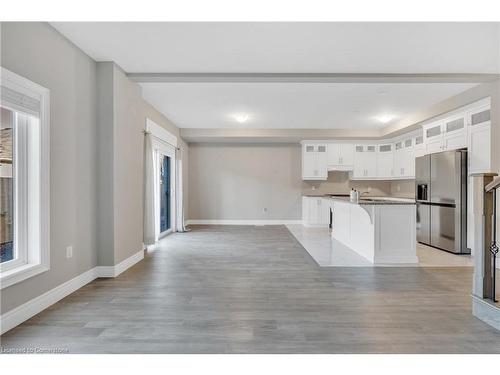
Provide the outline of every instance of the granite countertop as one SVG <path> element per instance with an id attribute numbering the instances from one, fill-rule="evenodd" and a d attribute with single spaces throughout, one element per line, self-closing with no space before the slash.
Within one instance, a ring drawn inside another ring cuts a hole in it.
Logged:
<path id="1" fill-rule="evenodd" d="M 360 198 L 357 203 L 351 202 L 349 197 L 335 196 L 331 196 L 330 199 L 343 202 L 362 205 L 415 205 L 415 199 L 404 198 L 382 197 L 366 197 Z"/>
<path id="2" fill-rule="evenodd" d="M 312 193 L 308 193 L 306 194 L 302 194 L 302 196 L 307 197 L 323 197 L 327 198 L 334 197 L 349 197 L 349 194 L 337 194 L 327 193 L 329 194 L 320 193 L 316 194 Z"/>

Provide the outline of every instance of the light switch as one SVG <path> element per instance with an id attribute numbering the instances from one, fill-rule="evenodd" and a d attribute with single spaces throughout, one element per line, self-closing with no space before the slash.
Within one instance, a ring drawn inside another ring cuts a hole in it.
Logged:
<path id="1" fill-rule="evenodd" d="M 73 248 L 72 246 L 68 246 L 66 249 L 66 258 L 72 258 L 73 254 Z"/>

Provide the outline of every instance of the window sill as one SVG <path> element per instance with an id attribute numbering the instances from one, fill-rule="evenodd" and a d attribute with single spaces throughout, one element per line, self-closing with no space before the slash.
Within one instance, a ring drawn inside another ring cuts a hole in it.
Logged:
<path id="1" fill-rule="evenodd" d="M 0 273 L 0 290 L 30 278 L 41 273 L 48 271 L 51 268 L 47 265 L 43 264 L 26 264 L 7 271 Z"/>

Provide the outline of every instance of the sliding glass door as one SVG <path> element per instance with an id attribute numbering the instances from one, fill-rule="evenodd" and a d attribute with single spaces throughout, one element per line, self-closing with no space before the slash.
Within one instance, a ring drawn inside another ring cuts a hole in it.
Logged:
<path id="1" fill-rule="evenodd" d="M 171 165 L 172 159 L 168 156 L 160 153 L 160 159 L 159 163 L 160 169 L 160 177 L 159 181 L 160 185 L 159 189 L 160 195 L 159 199 L 160 205 L 160 234 L 164 234 L 171 230 L 172 220 L 172 212 L 171 205 L 172 207 L 171 186 L 171 169 L 172 171 Z"/>
<path id="2" fill-rule="evenodd" d="M 160 238 L 175 230 L 175 161 L 175 149 L 164 146 L 157 148 L 157 169 L 158 173 L 157 186 L 157 217 L 156 226 L 159 239 Z"/>

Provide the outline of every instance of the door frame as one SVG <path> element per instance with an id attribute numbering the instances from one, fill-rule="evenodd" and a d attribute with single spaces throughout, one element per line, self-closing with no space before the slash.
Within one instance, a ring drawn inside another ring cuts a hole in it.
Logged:
<path id="1" fill-rule="evenodd" d="M 177 184 L 177 162 L 176 157 L 177 137 L 164 128 L 158 125 L 153 121 L 146 117 L 145 131 L 152 135 L 152 145 L 154 152 L 154 195 L 155 235 L 156 241 L 164 237 L 173 232 L 177 232 L 177 196 L 176 192 Z M 159 187 L 160 175 L 160 154 L 170 157 L 170 202 L 171 228 L 163 232 L 160 232 L 160 191 Z"/>

